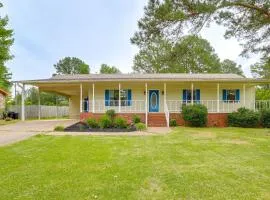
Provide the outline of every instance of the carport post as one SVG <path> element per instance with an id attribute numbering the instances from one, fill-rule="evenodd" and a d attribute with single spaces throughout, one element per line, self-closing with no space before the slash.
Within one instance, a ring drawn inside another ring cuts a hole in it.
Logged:
<path id="1" fill-rule="evenodd" d="M 25 121 L 25 84 L 22 84 L 22 90 L 21 105 L 21 120 L 24 121 Z"/>
<path id="2" fill-rule="evenodd" d="M 40 90 L 38 86 L 37 90 L 38 88 L 38 118 L 40 121 L 41 117 L 41 112 L 40 99 Z"/>

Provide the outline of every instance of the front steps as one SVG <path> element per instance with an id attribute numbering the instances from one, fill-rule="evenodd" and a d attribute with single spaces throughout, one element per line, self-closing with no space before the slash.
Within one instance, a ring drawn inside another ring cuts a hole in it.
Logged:
<path id="1" fill-rule="evenodd" d="M 166 113 L 148 113 L 148 126 L 151 127 L 166 127 L 167 125 L 165 114 Z"/>

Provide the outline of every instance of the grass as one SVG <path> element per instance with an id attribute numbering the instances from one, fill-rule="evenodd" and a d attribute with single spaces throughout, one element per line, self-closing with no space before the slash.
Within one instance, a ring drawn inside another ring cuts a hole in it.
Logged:
<path id="1" fill-rule="evenodd" d="M 15 123 L 19 121 L 20 120 L 12 120 L 8 121 L 4 120 L 0 120 L 0 127 L 2 125 L 6 125 Z"/>
<path id="2" fill-rule="evenodd" d="M 171 134 L 159 136 L 141 136 L 135 137 L 121 136 L 117 137 L 107 136 L 51 136 L 39 135 L 13 145 L 0 148 L 0 189 L 1 199 L 216 199 L 270 199 L 270 129 L 251 129 L 229 128 L 222 129 L 176 128 Z"/>

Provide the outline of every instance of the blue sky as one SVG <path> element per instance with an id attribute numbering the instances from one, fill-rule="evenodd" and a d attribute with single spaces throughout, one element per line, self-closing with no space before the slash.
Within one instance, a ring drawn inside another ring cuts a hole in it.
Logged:
<path id="1" fill-rule="evenodd" d="M 143 16 L 143 8 L 146 4 L 148 0 L 116 0 L 112 1 L 104 0 L 79 0 L 75 1 L 67 0 L 48 0 L 44 1 L 30 0 L 19 1 L 17 0 L 2 0 L 4 7 L 0 12 L 8 15 L 10 19 L 10 25 L 14 30 L 15 43 L 11 50 L 15 58 L 7 64 L 13 74 L 13 80 L 37 79 L 50 77 L 54 72 L 53 64 L 57 63 L 58 60 L 66 56 L 74 56 L 83 60 L 90 65 L 92 74 L 97 72 L 101 64 L 104 63 L 118 67 L 121 71 L 126 73 L 132 71 L 133 58 L 138 49 L 134 46 L 130 44 L 130 38 L 137 29 L 137 22 L 139 18 Z M 203 37 L 209 40 L 221 59 L 229 58 L 242 65 L 246 74 L 250 76 L 249 69 L 249 65 L 257 61 L 257 57 L 247 60 L 238 56 L 241 51 L 241 48 L 235 39 L 227 40 L 223 38 L 224 29 L 215 25 L 210 28 L 205 29 L 200 33 Z"/>

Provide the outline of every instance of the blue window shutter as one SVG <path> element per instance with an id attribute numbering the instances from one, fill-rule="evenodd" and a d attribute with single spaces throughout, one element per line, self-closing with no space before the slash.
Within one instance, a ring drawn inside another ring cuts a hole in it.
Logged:
<path id="1" fill-rule="evenodd" d="M 223 89 L 223 101 L 226 101 L 227 99 L 227 90 Z"/>
<path id="2" fill-rule="evenodd" d="M 109 90 L 105 90 L 105 106 L 109 106 Z"/>
<path id="3" fill-rule="evenodd" d="M 128 106 L 131 106 L 132 97 L 132 93 L 131 89 L 128 89 Z"/>
<path id="4" fill-rule="evenodd" d="M 200 89 L 196 89 L 196 92 L 195 99 L 198 104 L 200 101 Z"/>
<path id="5" fill-rule="evenodd" d="M 236 101 L 240 101 L 240 90 L 238 88 L 236 91 Z"/>
<path id="6" fill-rule="evenodd" d="M 183 101 L 185 101 L 187 100 L 187 90 L 185 88 L 183 91 L 183 99 L 182 97 Z"/>

